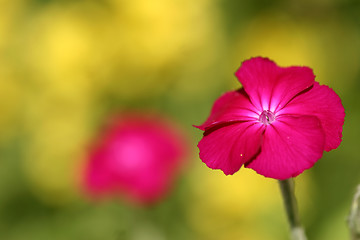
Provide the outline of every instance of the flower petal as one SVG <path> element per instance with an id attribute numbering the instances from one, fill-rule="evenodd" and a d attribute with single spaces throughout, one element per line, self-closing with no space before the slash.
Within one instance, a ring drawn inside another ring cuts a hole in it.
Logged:
<path id="1" fill-rule="evenodd" d="M 268 110 L 275 112 L 277 108 L 284 106 L 297 94 L 313 85 L 315 77 L 311 68 L 305 67 L 279 67 L 272 61 L 266 58 L 257 57 L 243 62 L 241 66 L 235 74 L 243 86 L 246 92 L 249 96 L 252 102 L 259 111 Z"/>
<path id="2" fill-rule="evenodd" d="M 291 114 L 312 115 L 317 117 L 320 121 L 324 130 L 326 138 L 325 145 L 325 150 L 328 151 L 335 149 L 339 146 L 342 140 L 342 127 L 344 123 L 345 113 L 344 108 L 342 105 L 340 97 L 330 88 L 326 86 L 320 85 L 316 82 L 311 90 L 299 95 L 295 98 L 278 113 L 281 114 Z"/>
<path id="3" fill-rule="evenodd" d="M 204 132 L 204 136 L 198 145 L 200 152 L 200 157 L 207 166 L 213 169 L 221 169 L 226 175 L 236 173 L 243 164 L 253 159 L 259 151 L 261 146 L 261 140 L 262 134 L 265 128 L 261 123 L 243 122 L 241 123 L 233 123 L 214 130 L 214 128 Z"/>
<path id="4" fill-rule="evenodd" d="M 240 90 L 234 91 L 226 92 L 216 100 L 212 108 L 211 113 L 209 117 L 203 124 L 199 126 L 194 126 L 202 130 L 204 130 L 219 123 L 239 121 L 243 121 L 256 120 L 261 112 L 258 112 L 251 102 L 248 96 L 243 89 L 238 89 Z"/>
<path id="5" fill-rule="evenodd" d="M 325 141 L 325 135 L 321 126 L 320 120 L 313 116 L 302 116 L 298 117 L 292 116 L 280 116 L 278 119 L 266 128 L 263 138 L 263 142 L 260 154 L 253 161 L 246 165 L 246 167 L 251 168 L 263 176 L 282 180 L 299 175 L 303 171 L 312 167 L 316 161 L 322 157 Z"/>

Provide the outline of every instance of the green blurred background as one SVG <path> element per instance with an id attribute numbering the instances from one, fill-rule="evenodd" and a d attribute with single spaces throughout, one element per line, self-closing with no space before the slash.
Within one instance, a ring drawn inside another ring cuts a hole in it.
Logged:
<path id="1" fill-rule="evenodd" d="M 0 0 L 0 240 L 82 240 L 122 239 L 137 240 L 213 240 L 243 239 L 248 240 L 275 240 L 288 239 L 288 227 L 276 181 L 256 174 L 251 169 L 243 169 L 232 176 L 226 176 L 219 171 L 212 171 L 200 161 L 196 145 L 203 133 L 191 126 L 205 120 L 215 99 L 222 93 L 240 87 L 233 74 L 242 61 L 252 56 L 269 57 L 282 66 L 305 65 L 313 68 L 319 82 L 333 88 L 342 98 L 346 113 L 342 144 L 339 148 L 328 153 L 312 168 L 296 179 L 298 200 L 302 219 L 310 239 L 348 239 L 346 219 L 356 184 L 360 182 L 359 138 L 360 134 L 360 2 L 355 0 L 307 0 L 301 1 L 227 0 Z M 128 110 L 158 111 L 172 118 L 186 130 L 191 151 L 187 167 L 166 200 L 150 208 L 130 207 L 118 199 L 101 202 L 91 202 L 79 190 L 79 170 L 86 147 L 110 114 Z"/>

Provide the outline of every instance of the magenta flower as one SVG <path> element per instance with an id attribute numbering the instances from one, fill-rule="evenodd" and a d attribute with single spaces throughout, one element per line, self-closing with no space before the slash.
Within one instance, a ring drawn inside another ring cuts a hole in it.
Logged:
<path id="1" fill-rule="evenodd" d="M 272 61 L 266 58 L 257 57 L 243 62 L 235 75 L 244 87 L 236 91 L 227 92 L 215 101 L 209 117 L 203 124 L 197 127 L 204 131 L 204 135 L 198 146 L 200 150 L 200 157 L 207 166 L 213 169 L 220 169 L 226 174 L 235 174 L 243 165 L 254 170 L 263 176 L 282 180 L 299 175 L 303 171 L 312 167 L 322 156 L 324 150 L 329 151 L 338 147 L 342 139 L 342 128 L 344 121 L 345 113 L 339 97 L 333 90 L 314 81 L 315 77 L 311 68 L 305 67 L 279 67 Z"/>
<path id="2" fill-rule="evenodd" d="M 95 197 L 114 196 L 118 195 L 122 198 L 136 204 L 150 204 L 159 201 L 167 192 L 172 185 L 177 176 L 182 165 L 186 151 L 185 141 L 183 135 L 179 133 L 174 125 L 157 116 L 139 115 L 129 115 L 119 118 L 115 118 L 100 135 L 89 153 L 85 171 L 85 179 L 84 184 L 88 193 Z"/>

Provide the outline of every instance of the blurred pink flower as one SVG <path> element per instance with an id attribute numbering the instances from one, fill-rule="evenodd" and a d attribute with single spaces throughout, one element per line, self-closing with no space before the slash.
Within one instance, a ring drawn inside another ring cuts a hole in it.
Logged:
<path id="1" fill-rule="evenodd" d="M 167 192 L 172 185 L 183 163 L 184 158 L 186 154 L 186 146 L 183 135 L 179 133 L 175 125 L 168 122 L 157 116 L 133 114 L 114 119 L 100 135 L 90 151 L 86 165 L 85 174 L 85 187 L 88 193 L 95 197 L 111 196 L 118 195 L 122 198 L 133 203 L 142 204 L 149 204 L 154 203 L 161 199 Z"/>
<path id="2" fill-rule="evenodd" d="M 278 179 L 285 179 L 296 176 L 313 166 L 315 162 L 321 158 L 324 150 L 329 151 L 336 148 L 340 145 L 345 114 L 340 98 L 333 90 L 314 81 L 315 77 L 311 68 L 305 67 L 279 67 L 272 61 L 266 58 L 257 57 L 243 62 L 235 74 L 244 87 L 236 91 L 229 91 L 216 100 L 209 117 L 203 124 L 197 127 L 204 131 L 204 135 L 198 146 L 200 150 L 200 157 L 207 166 L 213 169 L 220 169 L 226 174 L 235 174 L 243 165 L 254 170 L 263 176 Z"/>

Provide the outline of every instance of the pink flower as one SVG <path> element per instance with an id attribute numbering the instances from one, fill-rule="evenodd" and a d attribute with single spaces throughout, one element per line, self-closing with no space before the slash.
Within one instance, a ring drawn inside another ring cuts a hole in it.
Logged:
<path id="1" fill-rule="evenodd" d="M 87 192 L 96 197 L 120 195 L 119 196 L 133 203 L 142 204 L 150 204 L 159 201 L 167 192 L 172 185 L 178 174 L 180 166 L 182 166 L 186 149 L 183 135 L 179 133 L 174 125 L 157 116 L 139 115 L 129 115 L 119 118 L 115 118 L 100 135 L 88 155 L 84 184 Z"/>
<path id="2" fill-rule="evenodd" d="M 322 156 L 324 150 L 329 151 L 336 148 L 340 145 L 345 114 L 340 98 L 333 90 L 314 81 L 315 77 L 311 68 L 305 67 L 279 67 L 272 61 L 266 58 L 257 57 L 243 62 L 236 75 L 243 86 L 240 90 L 227 92 L 215 101 L 209 118 L 201 125 L 196 127 L 204 131 L 204 135 L 198 146 L 200 150 L 200 157 L 207 166 L 213 169 L 220 169 L 226 174 L 235 174 L 243 165 L 254 170 L 263 176 L 278 179 L 285 179 L 297 176 L 305 170 L 311 168 Z"/>

